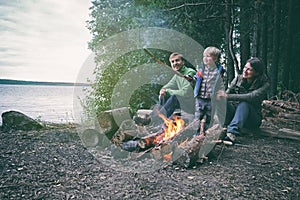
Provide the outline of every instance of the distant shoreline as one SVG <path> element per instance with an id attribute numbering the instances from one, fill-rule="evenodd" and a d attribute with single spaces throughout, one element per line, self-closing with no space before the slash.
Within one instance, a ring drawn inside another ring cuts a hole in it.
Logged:
<path id="1" fill-rule="evenodd" d="M 86 83 L 79 83 L 61 82 L 50 82 L 32 81 L 16 80 L 6 79 L 0 79 L 0 86 L 1 84 L 12 85 L 41 85 L 58 86 L 90 86 L 90 84 Z"/>

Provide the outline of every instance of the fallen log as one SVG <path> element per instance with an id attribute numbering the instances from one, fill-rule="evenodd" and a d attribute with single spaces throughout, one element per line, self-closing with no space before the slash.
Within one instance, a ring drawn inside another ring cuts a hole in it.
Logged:
<path id="1" fill-rule="evenodd" d="M 112 139 L 112 138 L 115 133 L 119 128 L 119 127 L 122 122 L 131 118 L 130 115 L 129 109 L 126 107 L 121 107 L 123 108 L 118 108 L 110 110 L 104 111 L 98 114 L 96 119 L 95 122 L 95 129 L 102 134 L 104 134 L 109 138 L 107 139 Z"/>
<path id="2" fill-rule="evenodd" d="M 295 121 L 299 121 L 300 123 L 300 114 L 290 113 L 281 113 L 281 111 L 278 115 L 278 117 L 282 117 L 286 119 L 290 119 Z"/>
<path id="3" fill-rule="evenodd" d="M 201 134 L 192 138 L 192 139 L 183 143 L 179 144 L 177 148 L 173 151 L 172 157 L 173 163 L 177 164 L 186 168 L 192 166 L 197 162 L 202 162 L 207 159 L 207 156 L 218 142 L 220 140 L 218 140 L 222 131 L 222 129 L 217 123 L 207 130 L 206 129 L 206 134 L 205 136 Z"/>
<path id="4" fill-rule="evenodd" d="M 94 147 L 98 145 L 100 140 L 102 139 L 103 135 L 104 134 L 100 134 L 97 130 L 93 129 L 87 129 L 85 130 L 84 130 L 82 134 L 81 133 L 80 137 L 85 147 Z"/>
<path id="5" fill-rule="evenodd" d="M 271 111 L 276 113 L 276 114 L 280 112 L 299 112 L 299 104 L 294 102 L 290 102 L 281 100 L 265 100 L 262 102 L 262 106 L 264 109 L 271 110 Z"/>
<path id="6" fill-rule="evenodd" d="M 260 129 L 259 134 L 265 136 L 277 138 L 288 139 L 296 140 L 300 141 L 300 132 L 298 131 L 286 128 L 282 128 L 278 130 L 277 130 L 266 128 L 265 127 Z"/>

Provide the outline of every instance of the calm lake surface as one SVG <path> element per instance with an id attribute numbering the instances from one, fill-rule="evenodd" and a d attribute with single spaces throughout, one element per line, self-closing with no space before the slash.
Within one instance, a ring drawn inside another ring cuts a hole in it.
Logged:
<path id="1" fill-rule="evenodd" d="M 34 119 L 38 119 L 44 121 L 60 123 L 74 122 L 73 110 L 74 94 L 74 88 L 77 92 L 79 87 L 81 89 L 84 87 L 76 86 L 60 86 L 26 85 L 10 85 L 0 84 L 0 111 L 1 115 L 3 112 L 12 110 L 19 111 L 25 114 Z M 2 124 L 2 119 L 0 115 L 0 124 Z"/>

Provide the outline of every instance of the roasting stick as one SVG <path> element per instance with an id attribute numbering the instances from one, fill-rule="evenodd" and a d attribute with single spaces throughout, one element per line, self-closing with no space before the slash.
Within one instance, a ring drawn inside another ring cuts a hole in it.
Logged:
<path id="1" fill-rule="evenodd" d="M 158 59 L 148 50 L 144 48 L 143 50 L 155 61 L 159 64 L 169 69 L 170 69 L 170 66 L 169 66 L 165 63 Z M 186 79 L 186 77 L 184 75 L 177 71 L 173 70 L 174 73 L 179 76 Z"/>

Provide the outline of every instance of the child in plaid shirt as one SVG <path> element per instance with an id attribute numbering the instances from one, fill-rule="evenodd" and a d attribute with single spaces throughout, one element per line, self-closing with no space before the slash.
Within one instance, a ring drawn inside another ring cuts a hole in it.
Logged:
<path id="1" fill-rule="evenodd" d="M 221 55 L 221 51 L 215 47 L 207 47 L 203 53 L 203 64 L 197 72 L 194 78 L 196 82 L 194 90 L 195 104 L 195 119 L 203 120 L 204 116 L 206 117 L 204 127 L 199 127 L 198 131 L 197 131 L 196 135 L 202 134 L 205 135 L 205 131 L 210 125 L 213 110 L 212 107 L 212 99 L 214 99 L 217 91 L 224 89 L 223 81 L 222 80 L 222 76 L 225 71 L 223 67 L 218 64 L 219 59 Z"/>

